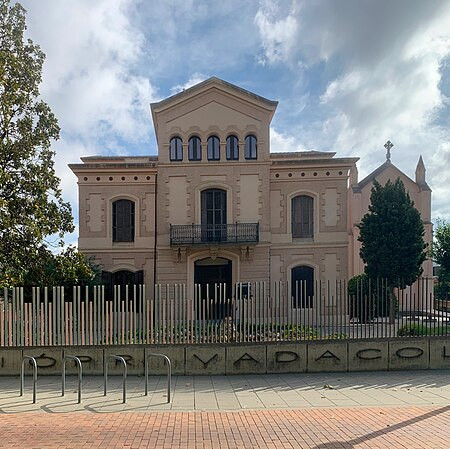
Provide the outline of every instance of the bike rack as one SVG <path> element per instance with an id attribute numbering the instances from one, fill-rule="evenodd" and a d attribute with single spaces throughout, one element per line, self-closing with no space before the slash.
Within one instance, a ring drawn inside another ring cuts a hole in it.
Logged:
<path id="1" fill-rule="evenodd" d="M 168 370 L 167 377 L 168 375 L 167 394 L 168 398 L 167 403 L 171 403 L 171 371 L 172 373 L 171 363 L 170 359 L 166 355 L 157 353 L 150 353 L 145 356 L 145 396 L 149 395 L 148 394 L 148 377 L 149 373 L 148 364 L 148 359 L 151 357 L 160 357 L 164 359 L 168 366 Z"/>
<path id="2" fill-rule="evenodd" d="M 61 396 L 65 396 L 65 386 L 66 366 L 66 362 L 69 360 L 73 360 L 76 362 L 78 375 L 78 404 L 82 403 L 81 402 L 82 380 L 82 366 L 81 361 L 78 357 L 70 355 L 66 355 L 63 359 L 62 374 L 62 392 Z"/>
<path id="3" fill-rule="evenodd" d="M 126 392 L 127 370 L 127 365 L 125 360 L 123 357 L 116 355 L 109 355 L 104 357 L 104 395 L 105 397 L 107 393 L 108 373 L 108 362 L 107 364 L 108 359 L 114 359 L 119 361 L 122 362 L 123 366 L 123 403 L 126 403 Z"/>
<path id="4" fill-rule="evenodd" d="M 24 355 L 22 358 L 21 368 L 20 381 L 20 396 L 23 396 L 24 384 L 24 368 L 25 362 L 28 358 L 29 361 L 30 359 L 33 366 L 33 404 L 36 403 L 36 399 L 37 377 L 37 363 L 35 358 L 31 356 Z"/>

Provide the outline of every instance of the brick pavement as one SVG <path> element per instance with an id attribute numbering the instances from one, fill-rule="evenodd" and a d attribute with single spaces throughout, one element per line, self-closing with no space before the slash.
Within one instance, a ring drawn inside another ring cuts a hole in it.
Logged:
<path id="1" fill-rule="evenodd" d="M 63 449 L 68 448 L 157 448 L 203 448 L 313 448 L 322 449 L 329 448 L 404 449 L 437 448 L 448 449 L 450 445 L 450 406 L 440 407 L 356 408 L 284 410 L 262 410 L 227 412 L 219 411 L 212 412 L 98 413 L 81 412 L 56 414 L 38 413 L 0 414 L 0 448 L 16 449 L 51 448 Z"/>
<path id="2" fill-rule="evenodd" d="M 449 371 L 428 371 L 232 376 L 174 376 L 173 381 L 173 399 L 171 404 L 166 403 L 166 380 L 163 375 L 150 378 L 149 395 L 144 396 L 143 377 L 130 377 L 128 385 L 128 402 L 124 405 L 121 400 L 121 378 L 111 376 L 108 397 L 103 396 L 101 377 L 84 377 L 83 382 L 83 403 L 76 404 L 75 377 L 68 378 L 66 396 L 61 398 L 60 377 L 39 377 L 37 404 L 31 404 L 31 378 L 26 378 L 26 390 L 23 398 L 18 395 L 18 377 L 0 377 L 0 448 L 60 448 L 203 448 L 233 449 L 258 447 L 265 448 L 399 448 L 450 448 L 450 392 Z"/>

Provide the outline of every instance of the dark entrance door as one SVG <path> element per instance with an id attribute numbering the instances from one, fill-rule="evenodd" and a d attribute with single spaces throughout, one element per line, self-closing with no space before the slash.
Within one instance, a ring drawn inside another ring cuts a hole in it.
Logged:
<path id="1" fill-rule="evenodd" d="M 213 242 L 221 242 L 226 241 L 226 226 L 227 222 L 226 205 L 226 191 L 219 189 L 208 189 L 201 192 L 201 214 L 202 236 L 202 241 Z"/>
<path id="2" fill-rule="evenodd" d="M 206 302 L 209 294 L 210 301 L 208 319 L 221 319 L 225 316 L 229 316 L 229 311 L 225 300 L 231 299 L 232 287 L 232 263 L 229 259 L 218 258 L 214 259 L 208 258 L 195 262 L 194 281 L 198 288 L 200 285 L 201 298 L 198 298 L 196 306 L 197 310 L 197 317 L 202 318 L 203 304 L 206 308 Z M 219 289 L 219 285 L 222 285 L 222 297 L 220 297 Z"/>
<path id="3" fill-rule="evenodd" d="M 314 290 L 314 268 L 307 266 L 298 266 L 292 269 L 292 289 L 293 307 L 298 308 L 311 308 L 313 304 Z"/>

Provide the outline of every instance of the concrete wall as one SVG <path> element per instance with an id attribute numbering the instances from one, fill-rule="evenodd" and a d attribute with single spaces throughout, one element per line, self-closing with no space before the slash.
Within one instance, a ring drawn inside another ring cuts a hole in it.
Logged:
<path id="1" fill-rule="evenodd" d="M 0 349 L 0 375 L 19 375 L 22 355 L 31 355 L 37 358 L 39 375 L 60 375 L 63 355 L 75 355 L 81 357 L 84 374 L 102 374 L 104 357 L 112 354 L 124 357 L 128 364 L 128 372 L 132 375 L 143 375 L 145 354 L 160 353 L 167 355 L 172 361 L 173 374 L 199 375 L 328 372 L 427 369 L 450 369 L 450 338 L 430 338 L 426 338 L 364 340 L 356 341 L 322 341 L 291 343 L 277 343 L 231 344 L 152 346 L 136 345 L 109 347 L 94 346 L 90 347 L 51 348 L 43 347 L 28 349 Z M 162 359 L 150 357 L 149 362 L 150 374 L 164 374 L 167 369 Z M 121 374 L 121 367 L 113 360 L 109 360 L 109 370 L 110 374 Z M 74 362 L 70 360 L 67 364 L 67 373 L 76 373 Z"/>

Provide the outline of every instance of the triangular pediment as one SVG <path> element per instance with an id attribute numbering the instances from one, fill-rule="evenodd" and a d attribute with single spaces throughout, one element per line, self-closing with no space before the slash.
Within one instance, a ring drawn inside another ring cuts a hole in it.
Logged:
<path id="1" fill-rule="evenodd" d="M 229 95 L 234 96 L 248 102 L 265 109 L 274 111 L 279 102 L 270 100 L 244 89 L 231 83 L 229 83 L 216 77 L 212 77 L 161 101 L 151 105 L 153 111 L 159 112 L 188 100 L 195 96 L 213 89 L 220 91 Z"/>
<path id="2" fill-rule="evenodd" d="M 394 165 L 389 161 L 388 160 L 371 173 L 367 176 L 355 186 L 353 188 L 354 191 L 360 191 L 369 190 L 372 188 L 373 182 L 376 179 L 381 185 L 385 185 L 389 179 L 393 183 L 398 177 L 404 182 L 405 187 L 408 191 L 417 190 L 420 188 L 413 180 Z"/>
<path id="3" fill-rule="evenodd" d="M 253 126 L 257 129 L 261 129 L 261 119 L 253 116 L 250 111 L 243 112 L 230 105 L 224 104 L 218 100 L 214 100 L 186 112 L 166 122 L 166 132 L 171 129 L 178 128 L 182 131 L 187 131 L 191 128 L 193 124 L 203 131 L 216 127 L 220 130 L 225 130 L 231 126 L 238 128 L 244 128 L 244 126 Z"/>
<path id="4" fill-rule="evenodd" d="M 207 80 L 157 103 L 151 105 L 154 124 L 158 141 L 161 133 L 180 132 L 185 132 L 197 127 L 199 131 L 217 128 L 218 132 L 233 129 L 250 129 L 259 130 L 263 125 L 267 126 L 272 118 L 278 103 L 264 98 L 239 87 L 214 77 Z"/>

